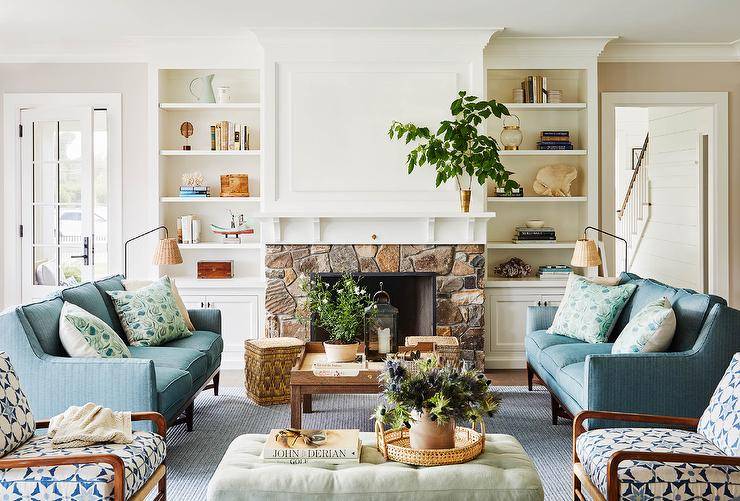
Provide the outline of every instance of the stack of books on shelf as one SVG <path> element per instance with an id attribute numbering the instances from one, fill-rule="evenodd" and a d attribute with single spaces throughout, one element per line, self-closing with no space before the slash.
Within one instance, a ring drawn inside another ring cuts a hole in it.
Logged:
<path id="1" fill-rule="evenodd" d="M 247 125 L 226 121 L 220 121 L 210 126 L 211 144 L 211 151 L 231 150 L 236 151 L 243 150 L 250 150 L 250 131 Z"/>
<path id="2" fill-rule="evenodd" d="M 530 76 L 525 77 L 527 78 L 520 83 L 524 94 L 524 103 L 547 103 L 548 88 L 547 77 L 537 76 Z"/>
<path id="3" fill-rule="evenodd" d="M 537 144 L 537 149 L 542 150 L 573 150 L 574 148 L 572 143 L 570 140 L 569 131 L 541 131 L 540 140 Z"/>
<path id="4" fill-rule="evenodd" d="M 569 275 L 572 271 L 571 267 L 567 265 L 546 265 L 539 267 L 538 275 L 540 279 L 547 280 L 567 280 Z"/>
<path id="5" fill-rule="evenodd" d="M 199 219 L 195 215 L 189 214 L 178 217 L 176 221 L 178 243 L 185 244 L 195 244 L 200 243 L 200 232 L 201 224 Z"/>
<path id="6" fill-rule="evenodd" d="M 335 464 L 360 463 L 361 443 L 358 430 L 300 430 L 287 428 L 285 429 L 274 429 L 270 431 L 262 451 L 263 462 L 287 464 L 301 464 L 314 463 Z"/>
<path id="7" fill-rule="evenodd" d="M 192 198 L 203 198 L 210 197 L 210 188 L 207 186 L 180 186 L 179 193 L 179 197 Z"/>
<path id="8" fill-rule="evenodd" d="M 513 240 L 514 243 L 521 243 L 525 244 L 530 243 L 555 243 L 556 241 L 555 229 L 552 227 L 531 228 L 526 226 L 518 226 L 516 228 Z"/>

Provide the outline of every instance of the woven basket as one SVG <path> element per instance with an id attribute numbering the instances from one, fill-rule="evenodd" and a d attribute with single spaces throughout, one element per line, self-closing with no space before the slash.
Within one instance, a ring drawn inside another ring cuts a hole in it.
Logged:
<path id="1" fill-rule="evenodd" d="M 303 341 L 289 337 L 278 337 L 245 341 L 245 386 L 248 397 L 259 405 L 270 405 L 286 403 L 290 401 L 290 375 L 291 369 L 300 355 L 304 345 Z"/>
<path id="2" fill-rule="evenodd" d="M 406 464 L 420 466 L 436 466 L 463 463 L 474 459 L 485 450 L 485 425 L 481 419 L 479 422 L 480 432 L 470 428 L 457 427 L 455 433 L 455 449 L 410 449 L 409 429 L 401 428 L 385 431 L 382 424 L 377 420 L 375 424 L 377 447 L 385 459 Z"/>
<path id="3" fill-rule="evenodd" d="M 441 365 L 445 365 L 449 364 L 456 367 L 460 364 L 461 352 L 458 339 L 453 336 L 407 336 L 405 339 L 405 346 L 415 346 L 419 343 L 433 343 L 435 347 L 434 352 Z"/>

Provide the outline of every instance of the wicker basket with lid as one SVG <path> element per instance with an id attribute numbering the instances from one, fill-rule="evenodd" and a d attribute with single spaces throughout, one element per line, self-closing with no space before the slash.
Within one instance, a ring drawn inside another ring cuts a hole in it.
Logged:
<path id="1" fill-rule="evenodd" d="M 248 397 L 259 405 L 272 405 L 290 402 L 290 372 L 304 346 L 304 342 L 300 339 L 289 337 L 277 337 L 245 341 L 245 386 Z"/>

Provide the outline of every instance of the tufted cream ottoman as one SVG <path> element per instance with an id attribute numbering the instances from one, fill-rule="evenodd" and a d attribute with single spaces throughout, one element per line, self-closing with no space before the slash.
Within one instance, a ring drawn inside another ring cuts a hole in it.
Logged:
<path id="1" fill-rule="evenodd" d="M 544 500 L 543 487 L 534 465 L 517 440 L 509 435 L 487 434 L 485 452 L 475 460 L 464 464 L 433 467 L 417 467 L 385 461 L 375 447 L 375 434 L 361 432 L 362 448 L 361 463 L 345 465 L 285 465 L 261 462 L 260 456 L 266 435 L 241 435 L 231 443 L 208 486 L 208 501 L 263 500 L 401 500 L 405 501 L 456 500 L 507 500 Z"/>

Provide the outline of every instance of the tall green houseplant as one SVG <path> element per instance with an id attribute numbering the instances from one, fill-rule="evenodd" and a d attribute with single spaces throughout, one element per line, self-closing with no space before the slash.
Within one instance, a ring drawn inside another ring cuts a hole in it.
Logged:
<path id="1" fill-rule="evenodd" d="M 418 143 L 407 155 L 406 163 L 409 175 L 418 166 L 429 164 L 436 169 L 436 187 L 455 177 L 461 200 L 461 207 L 464 212 L 469 211 L 470 191 L 474 179 L 482 186 L 488 178 L 508 192 L 517 187 L 517 183 L 509 178 L 512 173 L 506 170 L 500 162 L 497 141 L 491 137 L 480 133 L 478 127 L 492 115 L 498 118 L 511 114 L 504 105 L 493 100 L 485 101 L 460 90 L 457 98 L 451 104 L 450 109 L 453 119 L 442 121 L 434 134 L 428 127 L 395 121 L 391 124 L 388 134 L 391 139 L 404 140 L 408 144 L 412 142 Z"/>

